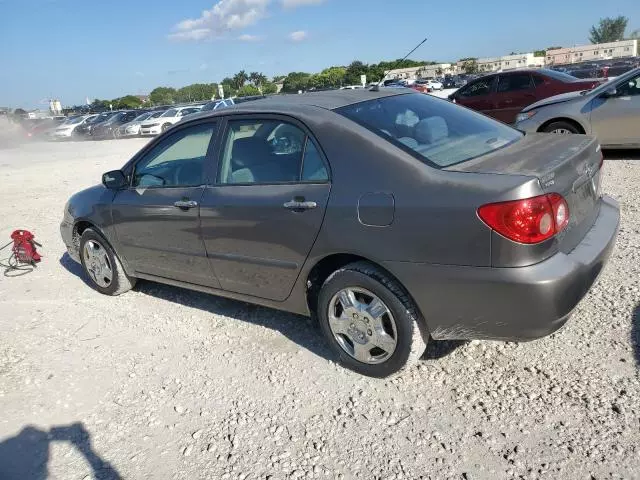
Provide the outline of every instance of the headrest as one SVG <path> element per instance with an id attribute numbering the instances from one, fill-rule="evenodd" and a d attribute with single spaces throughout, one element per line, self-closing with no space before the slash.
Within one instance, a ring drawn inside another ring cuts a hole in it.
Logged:
<path id="1" fill-rule="evenodd" d="M 448 137 L 448 129 L 446 121 L 442 117 L 436 116 L 430 117 L 421 120 L 415 127 L 415 132 L 414 136 L 417 141 L 423 144 L 428 143 L 426 144 L 434 143 L 444 138 Z"/>
<path id="2" fill-rule="evenodd" d="M 241 138 L 234 140 L 231 157 L 234 170 L 241 168 L 249 167 L 267 162 L 271 155 L 272 151 L 267 141 L 256 136 L 252 137 Z"/>

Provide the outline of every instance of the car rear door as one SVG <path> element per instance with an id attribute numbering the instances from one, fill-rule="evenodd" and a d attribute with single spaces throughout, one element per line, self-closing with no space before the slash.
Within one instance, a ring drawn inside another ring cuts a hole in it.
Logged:
<path id="1" fill-rule="evenodd" d="M 535 86 L 531 75 L 527 72 L 515 72 L 499 75 L 495 96 L 495 109 L 493 115 L 495 118 L 509 124 L 514 123 L 517 115 L 522 109 L 536 101 Z"/>
<path id="2" fill-rule="evenodd" d="M 608 97 L 603 96 L 597 97 L 591 102 L 591 118 L 592 134 L 596 135 L 602 144 L 608 146 L 631 146 L 640 144 L 640 74 L 632 78 L 615 84 L 616 95 Z"/>
<path id="3" fill-rule="evenodd" d="M 328 165 L 311 133 L 304 125 L 289 117 L 266 115 L 235 115 L 229 117 L 217 156 L 216 182 L 206 187 L 201 202 L 201 228 L 207 254 L 222 288 L 229 291 L 280 301 L 288 297 L 320 230 L 330 190 Z"/>
<path id="4" fill-rule="evenodd" d="M 481 78 L 474 81 L 459 89 L 453 96 L 454 101 L 464 106 L 491 116 L 495 107 L 494 103 L 493 93 L 496 76 Z"/>
<path id="5" fill-rule="evenodd" d="M 200 203 L 207 178 L 207 164 L 210 160 L 212 147 L 217 131 L 217 122 L 207 120 L 194 124 L 178 127 L 169 134 L 161 137 L 142 153 L 130 171 L 131 184 L 129 188 L 117 192 L 112 204 L 112 216 L 118 239 L 125 257 L 137 272 L 199 285 L 219 287 L 206 256 L 205 248 L 200 232 Z"/>

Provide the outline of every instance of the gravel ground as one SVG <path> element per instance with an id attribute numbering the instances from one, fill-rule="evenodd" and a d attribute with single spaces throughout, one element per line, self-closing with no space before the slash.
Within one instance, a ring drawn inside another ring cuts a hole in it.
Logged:
<path id="1" fill-rule="evenodd" d="M 274 479 L 296 478 L 393 479 L 483 479 L 520 478 L 579 479 L 640 478 L 640 289 L 640 163 L 637 151 L 609 153 L 605 166 L 605 190 L 621 202 L 622 224 L 615 252 L 598 282 L 563 330 L 543 340 L 525 344 L 486 342 L 433 342 L 418 366 L 393 379 L 377 380 L 360 376 L 336 365 L 316 325 L 306 318 L 144 281 L 133 291 L 116 298 L 102 296 L 85 285 L 79 267 L 65 255 L 58 229 L 64 203 L 73 192 L 98 182 L 102 172 L 121 166 L 145 141 L 137 140 L 27 145 L 0 151 L 0 239 L 6 239 L 15 227 L 32 229 L 42 244 L 43 262 L 30 274 L 0 281 L 0 479 L 14 478 L 6 470 L 12 463 L 23 478 L 83 479 L 87 478 Z"/>

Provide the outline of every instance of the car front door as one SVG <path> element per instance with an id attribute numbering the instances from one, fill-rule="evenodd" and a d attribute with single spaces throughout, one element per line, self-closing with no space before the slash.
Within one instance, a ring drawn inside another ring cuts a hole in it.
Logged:
<path id="1" fill-rule="evenodd" d="M 217 130 L 215 121 L 202 121 L 176 130 L 160 139 L 140 155 L 130 172 L 131 182 L 129 188 L 117 192 L 112 204 L 112 215 L 116 233 L 124 255 L 137 272 L 206 286 L 219 287 L 206 256 L 205 248 L 200 233 L 199 207 L 207 177 L 207 163 L 211 158 L 212 147 Z"/>
<path id="2" fill-rule="evenodd" d="M 522 109 L 536 101 L 535 86 L 532 78 L 529 73 L 507 73 L 499 76 L 495 97 L 495 109 L 493 113 L 494 118 L 509 124 L 514 123 L 517 115 Z"/>
<path id="3" fill-rule="evenodd" d="M 493 89 L 496 76 L 481 78 L 474 81 L 456 91 L 453 96 L 453 100 L 457 103 L 469 108 L 491 116 L 494 108 L 493 93 Z"/>
<path id="4" fill-rule="evenodd" d="M 596 135 L 603 145 L 612 146 L 631 146 L 640 144 L 640 75 L 615 84 L 616 93 L 612 96 L 598 96 L 591 102 L 591 118 L 592 134 Z"/>
<path id="5" fill-rule="evenodd" d="M 289 117 L 269 116 L 231 116 L 227 122 L 218 157 L 217 182 L 206 187 L 201 203 L 201 227 L 207 253 L 222 288 L 229 291 L 280 301 L 288 297 L 320 230 L 330 190 L 329 170 L 317 144 L 304 126 Z"/>

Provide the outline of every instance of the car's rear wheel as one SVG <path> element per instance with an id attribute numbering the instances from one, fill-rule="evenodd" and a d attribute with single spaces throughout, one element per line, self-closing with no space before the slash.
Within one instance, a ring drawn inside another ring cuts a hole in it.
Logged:
<path id="1" fill-rule="evenodd" d="M 563 121 L 556 121 L 558 122 L 553 122 L 545 127 L 543 130 L 544 132 L 558 134 L 562 135 L 577 134 L 581 133 L 577 127 L 573 124 L 569 122 Z"/>
<path id="2" fill-rule="evenodd" d="M 80 242 L 80 254 L 82 266 L 89 280 L 90 286 L 102 294 L 115 296 L 121 294 L 131 289 L 136 284 L 136 279 L 127 275 L 124 270 L 117 256 L 107 241 L 98 232 L 88 227 L 82 234 Z"/>
<path id="3" fill-rule="evenodd" d="M 324 283 L 319 294 L 317 311 L 322 330 L 343 365 L 361 374 L 374 377 L 385 377 L 398 372 L 417 361 L 425 351 L 428 335 L 423 326 L 417 309 L 408 294 L 396 282 L 381 270 L 366 262 L 357 262 L 348 265 L 331 274 Z"/>

